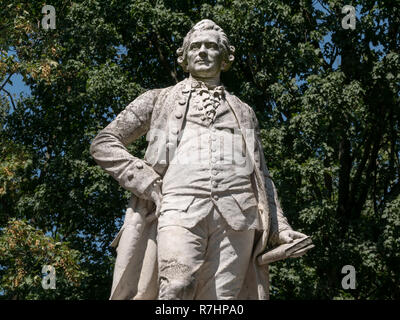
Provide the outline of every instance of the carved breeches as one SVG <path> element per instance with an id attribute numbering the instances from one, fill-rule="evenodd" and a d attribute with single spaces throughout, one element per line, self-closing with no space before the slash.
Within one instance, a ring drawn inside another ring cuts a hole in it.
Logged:
<path id="1" fill-rule="evenodd" d="M 199 299 L 237 299 L 243 284 L 246 273 L 249 265 L 253 247 L 254 235 L 255 230 L 236 231 L 230 228 L 218 212 L 214 209 L 193 228 L 187 228 L 177 225 L 163 226 L 159 228 L 157 237 L 158 249 L 159 299 L 163 300 L 182 299 L 186 300 Z M 161 220 L 177 213 L 174 209 L 163 213 L 159 218 Z"/>

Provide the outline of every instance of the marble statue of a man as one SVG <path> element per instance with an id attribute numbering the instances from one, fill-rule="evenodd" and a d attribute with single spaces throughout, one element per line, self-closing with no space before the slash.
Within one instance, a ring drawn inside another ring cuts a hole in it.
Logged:
<path id="1" fill-rule="evenodd" d="M 274 185 L 266 167 L 255 114 L 249 106 L 227 91 L 220 82 L 220 72 L 228 70 L 233 60 L 234 48 L 221 28 L 210 20 L 202 20 L 193 27 L 186 36 L 182 47 L 177 50 L 179 63 L 190 76 L 172 87 L 147 91 L 132 102 L 104 129 L 96 137 L 91 146 L 91 153 L 97 163 L 118 181 L 122 187 L 132 192 L 124 223 L 112 245 L 118 248 L 111 295 L 110 299 L 268 299 L 268 266 L 257 264 L 256 257 L 270 245 L 291 242 L 306 235 L 292 230 L 282 212 Z M 143 160 L 132 156 L 125 147 L 146 133 L 149 143 Z"/>

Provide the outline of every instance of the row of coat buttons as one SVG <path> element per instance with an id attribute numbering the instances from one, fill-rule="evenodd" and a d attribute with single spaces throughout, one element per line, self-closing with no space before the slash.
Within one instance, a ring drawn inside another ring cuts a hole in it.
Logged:
<path id="1" fill-rule="evenodd" d="M 182 118 L 183 114 L 180 112 L 176 112 L 174 116 L 178 119 Z M 177 102 L 181 105 L 185 105 L 187 102 L 186 100 L 182 99 Z M 177 135 L 179 132 L 179 130 L 175 128 L 174 128 L 170 131 L 174 134 Z M 218 183 L 216 181 L 212 181 L 212 185 L 214 188 L 218 187 Z M 213 168 L 212 173 L 214 176 L 218 174 L 218 171 L 214 169 Z M 181 92 L 185 94 L 188 93 L 189 93 L 190 90 L 189 89 L 185 89 Z M 218 162 L 217 161 L 217 159 L 215 156 L 210 160 L 214 163 Z M 211 151 L 214 152 L 217 150 L 215 146 L 212 146 Z M 216 141 L 216 137 L 213 135 L 211 138 L 212 141 Z M 211 130 L 214 134 L 216 131 L 216 129 L 215 128 L 211 128 Z M 212 197 L 216 200 L 218 200 L 218 197 L 219 196 L 215 195 Z M 205 120 L 205 116 L 204 119 L 202 120 Z"/>
<path id="2" fill-rule="evenodd" d="M 215 154 L 215 153 L 217 150 L 216 146 L 215 144 L 217 139 L 215 135 L 216 130 L 213 126 L 211 129 L 212 134 L 211 135 L 211 152 L 213 153 L 211 161 L 214 165 L 217 161 L 217 158 Z M 218 187 L 218 183 L 214 180 L 212 182 L 212 186 L 213 188 L 217 188 Z M 216 169 L 212 169 L 211 173 L 215 176 L 219 173 L 218 172 Z M 214 198 L 217 197 L 216 201 L 219 198 L 216 196 L 214 196 Z"/>
<path id="3" fill-rule="evenodd" d="M 183 98 L 182 96 L 181 100 L 178 101 L 179 104 L 183 106 L 184 105 L 188 102 L 187 101 L 184 96 Z M 178 111 L 176 113 L 175 111 L 175 116 L 177 119 L 181 119 L 183 116 L 182 112 Z M 178 134 L 179 132 L 179 130 L 175 128 L 175 129 L 172 130 L 173 135 L 174 134 Z M 190 92 L 190 90 L 186 89 L 185 89 L 181 91 L 185 94 Z"/>

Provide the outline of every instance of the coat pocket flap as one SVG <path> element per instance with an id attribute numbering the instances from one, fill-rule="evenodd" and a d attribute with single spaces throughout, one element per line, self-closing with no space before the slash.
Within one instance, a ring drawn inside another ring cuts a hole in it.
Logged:
<path id="1" fill-rule="evenodd" d="M 255 207 L 258 205 L 257 201 L 254 194 L 250 192 L 243 192 L 245 193 L 240 193 L 232 194 L 232 196 L 235 200 L 243 212 L 250 208 Z"/>
<path id="2" fill-rule="evenodd" d="M 169 210 L 175 210 L 186 211 L 193 202 L 195 197 L 190 195 L 186 195 L 184 196 L 164 197 L 162 200 L 161 208 L 161 212 Z"/>

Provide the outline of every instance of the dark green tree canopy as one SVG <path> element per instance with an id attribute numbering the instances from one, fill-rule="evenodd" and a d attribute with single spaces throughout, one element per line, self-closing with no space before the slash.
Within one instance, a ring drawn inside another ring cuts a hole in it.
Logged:
<path id="1" fill-rule="evenodd" d="M 176 60 L 176 52 L 192 25 L 203 18 L 212 19 L 224 29 L 236 49 L 234 64 L 221 78 L 226 88 L 253 107 L 259 119 L 267 164 L 275 181 L 284 211 L 294 228 L 312 236 L 316 247 L 303 258 L 276 263 L 272 268 L 271 299 L 389 299 L 400 298 L 399 270 L 400 256 L 400 165 L 399 156 L 400 12 L 394 1 L 282 0 L 151 1 L 119 0 L 52 1 L 56 14 L 56 29 L 44 30 L 41 26 L 43 3 L 35 1 L 0 0 L 2 10 L 0 14 L 0 225 L 4 242 L 9 219 L 27 220 L 29 224 L 59 242 L 68 242 L 69 254 L 80 253 L 79 266 L 82 278 L 78 287 L 66 285 L 62 295 L 69 299 L 107 299 L 110 293 L 114 255 L 109 246 L 121 223 L 129 194 L 99 168 L 90 157 L 89 148 L 92 138 L 135 98 L 145 90 L 173 85 L 186 77 Z M 19 288 L 12 279 L 4 278 L 0 290 L 4 297 L 32 298 L 41 297 L 38 288 L 28 290 Z M 21 98 L 11 97 L 7 89 L 14 74 L 21 74 L 32 93 Z M 345 291 L 341 285 L 343 265 L 353 265 L 357 272 L 357 288 Z M 22 252 L 13 250 L 14 257 L 0 255 L 0 276 L 7 277 L 16 268 L 15 261 Z M 346 3 L 354 6 L 357 12 L 356 29 L 344 29 L 342 8 Z M 143 138 L 130 147 L 130 152 L 142 157 L 147 143 Z M 25 276 L 38 274 L 34 263 Z M 21 246 L 28 251 L 35 250 L 30 246 Z"/>

